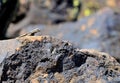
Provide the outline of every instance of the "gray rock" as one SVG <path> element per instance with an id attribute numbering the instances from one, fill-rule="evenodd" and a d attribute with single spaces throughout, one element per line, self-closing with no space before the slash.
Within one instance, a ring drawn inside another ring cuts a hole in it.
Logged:
<path id="1" fill-rule="evenodd" d="M 2 83 L 6 83 L 10 82 L 15 83 L 41 83 L 47 82 L 62 83 L 98 83 L 96 82 L 103 83 L 119 83 L 120 81 L 120 64 L 112 57 L 105 53 L 99 52 L 94 50 L 90 50 L 84 49 L 81 50 L 77 48 L 72 44 L 68 42 L 59 40 L 52 37 L 46 36 L 26 36 L 24 37 L 20 37 L 16 39 L 10 40 L 11 41 L 19 42 L 20 43 L 16 43 L 16 47 L 13 46 L 14 52 L 15 53 L 9 54 L 7 55 L 2 63 L 2 72 L 0 78 L 1 78 L 0 81 Z M 6 50 L 4 51 L 9 52 L 9 50 Z M 7 43 L 10 44 L 9 40 Z M 18 49 L 17 47 L 18 45 Z"/>
<path id="2" fill-rule="evenodd" d="M 115 57 L 119 59 L 120 59 L 120 51 L 119 53 L 120 45 L 120 28 L 119 30 L 120 22 L 120 16 L 119 14 L 115 14 L 112 10 L 108 8 L 104 8 L 91 16 L 80 19 L 78 22 L 69 22 L 57 25 L 49 25 L 43 26 L 45 27 L 41 29 L 41 26 L 39 25 L 38 24 L 38 29 L 40 26 L 41 32 L 40 34 L 49 35 L 65 40 L 67 40 L 74 43 L 78 46 L 83 49 L 95 49 L 101 51 L 106 52 Z M 32 28 L 27 27 L 27 28 L 22 29 L 20 33 L 21 34 L 28 32 L 36 27 L 37 25 L 33 25 Z M 81 43 L 82 41 L 82 45 Z"/>

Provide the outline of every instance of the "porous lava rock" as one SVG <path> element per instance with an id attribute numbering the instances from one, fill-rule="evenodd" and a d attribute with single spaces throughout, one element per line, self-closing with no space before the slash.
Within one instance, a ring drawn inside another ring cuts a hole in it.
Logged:
<path id="1" fill-rule="evenodd" d="M 81 49 L 81 50 L 77 48 L 72 44 L 66 41 L 62 41 L 58 39 L 52 38 L 54 37 L 44 36 L 25 36 L 27 37 L 23 37 L 15 39 L 20 44 L 21 42 L 21 46 L 17 47 L 14 53 L 9 55 L 9 53 L 2 62 L 0 67 L 1 67 L 0 83 L 119 83 L 120 81 L 120 64 L 112 57 L 105 53 L 99 52 L 98 52 L 94 50 Z"/>
<path id="2" fill-rule="evenodd" d="M 53 36 L 57 38 L 64 39 L 62 40 L 67 40 L 76 44 L 82 49 L 96 49 L 96 50 L 108 53 L 112 56 L 120 60 L 120 50 L 119 52 L 120 46 L 120 27 L 119 29 L 120 23 L 120 14 L 116 14 L 112 9 L 108 8 L 104 8 L 94 14 L 90 16 L 82 18 L 79 21 L 75 22 L 70 22 L 64 23 L 57 25 L 39 25 L 41 24 L 35 25 L 29 25 L 29 26 L 25 28 L 25 27 L 22 28 L 20 34 L 21 35 L 25 33 L 29 32 L 36 28 L 39 28 L 41 30 L 40 35 L 42 34 L 47 35 Z M 9 29 L 12 30 L 12 31 L 18 28 L 14 27 L 15 29 Z"/>

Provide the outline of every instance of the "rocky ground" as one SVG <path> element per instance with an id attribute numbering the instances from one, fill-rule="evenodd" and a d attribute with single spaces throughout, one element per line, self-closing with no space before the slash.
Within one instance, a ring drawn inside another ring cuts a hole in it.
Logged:
<path id="1" fill-rule="evenodd" d="M 60 40 L 52 37 L 46 36 L 27 36 L 23 37 L 20 37 L 15 39 L 3 41 L 0 42 L 0 47 L 2 44 L 3 48 L 1 49 L 7 49 L 0 56 L 2 57 L 0 60 L 1 63 L 0 68 L 0 82 L 3 83 L 52 83 L 101 83 L 119 83 L 120 81 L 120 64 L 112 57 L 105 53 L 100 52 L 93 50 L 82 49 L 76 48 L 73 43 L 72 45 L 70 42 Z M 6 46 L 10 44 L 12 44 L 11 45 L 10 49 Z"/>
<path id="2" fill-rule="evenodd" d="M 120 59 L 120 51 L 119 53 L 120 45 L 120 31 L 119 26 L 120 19 L 119 17 L 120 15 L 114 14 L 113 10 L 112 10 L 108 8 L 104 8 L 102 9 L 96 13 L 88 17 L 82 18 L 79 21 L 75 22 L 69 22 L 63 23 L 56 25 L 51 25 L 31 24 L 20 29 L 18 33 L 17 31 L 15 34 L 20 35 L 27 33 L 31 31 L 36 28 L 38 28 L 42 31 L 36 35 L 39 35 L 43 34 L 53 36 L 60 39 L 67 40 L 74 43 L 82 49 L 94 49 L 108 53 L 113 56 L 117 58 L 118 59 Z M 13 27 L 9 29 L 13 31 L 14 31 L 14 27 Z M 8 34 L 9 36 L 12 34 Z M 82 45 L 81 43 L 82 41 Z"/>
<path id="3" fill-rule="evenodd" d="M 0 83 L 120 83 L 120 51 L 119 53 L 120 45 L 120 28 L 119 30 L 120 22 L 120 14 L 115 13 L 111 8 L 105 7 L 97 12 L 87 17 L 82 18 L 75 22 L 67 22 L 58 24 L 54 24 L 53 21 L 56 19 L 64 19 L 65 17 L 55 14 L 49 11 L 53 7 L 48 7 L 51 6 L 48 2 L 40 6 L 38 2 L 30 4 L 27 0 L 21 0 L 21 6 L 17 15 L 26 15 L 21 21 L 11 23 L 8 29 L 7 36 L 9 38 L 14 37 L 18 37 L 13 39 L 5 40 L 0 41 Z M 39 33 L 35 34 L 35 36 L 29 36 L 32 34 L 22 35 L 37 28 L 41 29 Z M 44 35 L 50 35 L 48 36 L 42 36 Z M 101 3 L 105 3 L 101 1 Z"/>

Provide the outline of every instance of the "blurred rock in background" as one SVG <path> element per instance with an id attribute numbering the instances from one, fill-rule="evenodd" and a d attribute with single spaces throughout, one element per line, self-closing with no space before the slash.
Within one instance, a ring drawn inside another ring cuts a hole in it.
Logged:
<path id="1" fill-rule="evenodd" d="M 110 55 L 120 58 L 119 56 L 120 54 L 119 50 L 120 46 L 119 41 L 120 43 L 120 27 L 120 15 L 118 11 L 114 10 L 119 8 L 119 4 L 118 4 L 120 0 L 106 0 L 108 1 L 99 0 L 95 1 L 95 0 L 92 1 L 84 0 L 82 6 L 83 9 L 82 9 L 80 14 L 82 14 L 82 12 L 87 11 L 83 8 L 87 8 L 91 7 L 96 6 L 95 11 L 86 17 L 80 18 L 78 21 L 74 22 L 69 22 L 67 21 L 63 23 L 57 24 L 52 23 L 56 18 L 63 19 L 65 19 L 65 17 L 54 12 L 51 12 L 52 8 L 54 8 L 55 4 L 55 1 L 53 0 L 48 0 L 44 1 L 40 0 L 38 1 L 32 1 L 29 6 L 30 6 L 29 10 L 27 13 L 25 18 L 21 21 L 16 24 L 11 24 L 8 30 L 7 36 L 9 37 L 13 37 L 18 36 L 24 33 L 26 33 L 36 28 L 40 28 L 41 29 L 41 33 L 40 34 L 52 35 L 53 36 L 66 40 L 76 43 L 81 48 L 92 48 L 109 53 L 110 53 Z M 114 6 L 111 5 L 111 1 L 113 3 L 114 1 Z M 83 44 L 81 45 L 80 43 L 82 42 Z M 90 9 L 89 9 L 90 11 L 92 10 Z M 52 4 L 54 5 L 49 5 Z M 44 2 L 44 6 L 43 4 Z M 87 2 L 89 3 L 86 3 Z M 43 5 L 40 5 L 41 4 Z"/>
<path id="2" fill-rule="evenodd" d="M 27 27 L 23 29 L 21 29 L 20 34 L 26 33 L 30 31 L 36 27 L 41 29 L 41 33 L 39 34 L 43 34 L 55 36 L 55 37 L 70 41 L 76 44 L 81 48 L 92 48 L 109 53 L 113 56 L 120 58 L 119 56 L 120 54 L 119 50 L 120 46 L 120 33 L 119 26 L 120 19 L 119 17 L 120 15 L 116 15 L 112 10 L 108 8 L 105 8 L 99 11 L 95 14 L 92 15 L 88 17 L 83 18 L 76 22 L 72 22 L 64 23 L 57 25 L 39 25 L 32 25 Z M 81 43 L 82 41 L 82 45 Z"/>

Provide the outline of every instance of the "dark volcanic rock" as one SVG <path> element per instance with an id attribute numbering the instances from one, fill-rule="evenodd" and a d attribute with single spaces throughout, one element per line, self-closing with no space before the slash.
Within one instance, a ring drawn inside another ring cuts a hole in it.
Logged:
<path id="1" fill-rule="evenodd" d="M 67 83 L 119 83 L 120 81 L 120 64 L 112 57 L 104 53 L 95 51 L 96 50 L 78 50 L 80 49 L 74 47 L 73 45 L 68 42 L 63 41 L 50 37 L 42 36 L 44 37 L 34 37 L 30 36 L 32 37 L 26 37 L 15 39 L 18 40 L 21 42 L 22 46 L 16 49 L 15 53 L 12 54 L 6 57 L 2 63 L 2 71 L 1 78 L 0 82 L 3 83 L 31 83 L 29 82 L 34 83 Z"/>
<path id="2" fill-rule="evenodd" d="M 88 17 L 82 18 L 78 21 L 73 23 L 74 22 L 64 23 L 63 24 L 48 26 L 50 25 L 45 26 L 41 25 L 28 27 L 21 30 L 21 32 L 22 34 L 30 31 L 35 28 L 39 28 L 39 26 L 41 30 L 41 34 L 50 35 L 55 37 L 58 38 L 58 37 L 62 39 L 67 40 L 71 42 L 75 43 L 82 49 L 95 49 L 101 51 L 107 52 L 108 53 L 116 58 L 120 59 L 120 50 L 119 52 L 120 46 L 120 27 L 119 29 L 120 23 L 120 14 L 117 14 L 112 10 L 108 8 L 103 8 L 105 9 L 102 9 L 96 13 Z M 11 30 L 13 30 L 12 28 Z M 81 43 L 82 41 L 82 45 Z"/>

